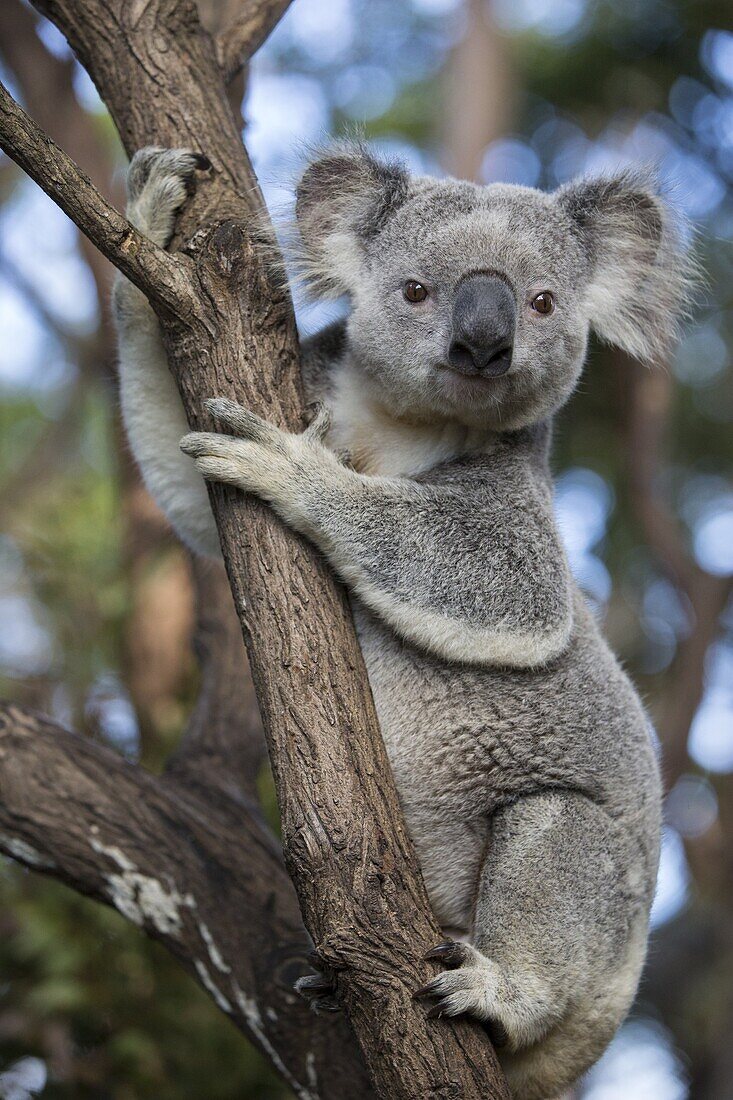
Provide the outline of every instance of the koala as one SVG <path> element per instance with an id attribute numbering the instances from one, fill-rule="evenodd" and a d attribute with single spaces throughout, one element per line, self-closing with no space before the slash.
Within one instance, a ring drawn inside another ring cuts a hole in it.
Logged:
<path id="1" fill-rule="evenodd" d="M 502 183 L 488 186 L 411 175 L 399 164 L 381 162 L 359 145 L 328 150 L 309 163 L 296 190 L 303 277 L 318 294 L 348 297 L 348 315 L 304 343 L 304 389 L 321 410 L 303 434 L 284 432 L 236 403 L 214 397 L 208 404 L 222 432 L 189 433 L 152 312 L 140 293 L 121 278 L 116 287 L 122 405 L 127 432 L 147 485 L 183 541 L 202 554 L 220 553 L 204 479 L 225 482 L 268 501 L 282 520 L 317 545 L 346 584 L 383 734 L 406 820 L 445 939 L 428 954 L 444 968 L 417 993 L 435 1016 L 472 1015 L 488 1027 L 517 1100 L 551 1100 L 575 1081 L 603 1053 L 634 999 L 644 961 L 659 852 L 661 794 L 656 747 L 644 709 L 571 574 L 553 516 L 553 484 L 549 462 L 553 418 L 579 383 L 590 332 L 653 363 L 671 346 L 689 278 L 683 227 L 650 178 L 634 173 L 577 180 L 550 193 Z M 188 151 L 147 149 L 135 156 L 129 173 L 129 218 L 156 243 L 165 247 L 199 162 Z M 303 978 L 300 991 L 332 1008 L 325 977 Z"/>

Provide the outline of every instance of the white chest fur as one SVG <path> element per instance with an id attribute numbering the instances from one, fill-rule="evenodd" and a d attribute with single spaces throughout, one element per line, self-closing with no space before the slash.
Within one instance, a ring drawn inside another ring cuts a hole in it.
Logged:
<path id="1" fill-rule="evenodd" d="M 359 472 L 374 476 L 415 476 L 460 454 L 468 454 L 486 450 L 491 446 L 492 433 L 447 420 L 431 422 L 395 418 L 370 392 L 368 386 L 354 369 L 346 369 L 336 378 L 331 401 L 333 420 L 327 443 L 335 450 L 348 452 L 350 464 Z"/>

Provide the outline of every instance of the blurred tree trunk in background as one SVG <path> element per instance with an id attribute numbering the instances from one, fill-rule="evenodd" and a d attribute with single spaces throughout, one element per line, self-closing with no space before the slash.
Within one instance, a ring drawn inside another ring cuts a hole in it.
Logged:
<path id="1" fill-rule="evenodd" d="M 445 82 L 446 93 L 442 111 L 442 126 L 444 145 L 444 165 L 448 173 L 458 178 L 480 181 L 482 160 L 487 146 L 511 132 L 515 119 L 516 98 L 513 73 L 505 37 L 498 31 L 493 16 L 491 0 L 468 0 L 460 14 L 465 21 L 465 28 L 454 48 L 448 65 Z"/>

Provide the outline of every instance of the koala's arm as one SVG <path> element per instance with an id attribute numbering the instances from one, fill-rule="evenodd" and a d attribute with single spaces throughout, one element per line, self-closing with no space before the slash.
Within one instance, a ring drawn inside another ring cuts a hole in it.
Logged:
<path id="1" fill-rule="evenodd" d="M 119 274 L 113 288 L 113 306 L 118 338 L 120 393 L 123 420 L 130 445 L 147 487 L 181 539 L 194 550 L 202 554 L 218 556 L 221 550 L 204 480 L 180 450 L 179 441 L 188 426 L 180 396 L 168 366 L 157 319 L 143 294 Z M 201 160 L 186 150 L 163 150 L 151 147 L 135 154 L 128 175 L 128 219 L 160 247 L 167 245 L 173 231 L 175 216 L 186 197 L 188 184 Z"/>
<path id="2" fill-rule="evenodd" d="M 193 550 L 204 555 L 216 556 L 220 554 L 218 535 L 209 502 L 205 482 L 193 465 L 180 451 L 179 442 L 188 425 L 178 390 L 169 369 L 156 316 L 143 295 L 119 275 L 114 290 L 114 305 L 118 335 L 119 376 L 122 414 L 127 436 L 147 488 L 181 539 Z"/>
<path id="3" fill-rule="evenodd" d="M 283 432 L 231 402 L 215 399 L 208 406 L 238 437 L 195 432 L 181 443 L 205 477 L 234 484 L 269 501 L 284 520 L 318 545 L 356 595 L 403 638 L 443 658 L 479 664 L 532 667 L 546 663 L 567 647 L 572 624 L 571 581 L 554 524 L 549 491 L 527 457 L 508 448 L 497 454 L 455 463 L 432 472 L 429 480 L 365 476 L 347 468 L 320 440 L 328 425 L 323 416 L 301 436 Z"/>

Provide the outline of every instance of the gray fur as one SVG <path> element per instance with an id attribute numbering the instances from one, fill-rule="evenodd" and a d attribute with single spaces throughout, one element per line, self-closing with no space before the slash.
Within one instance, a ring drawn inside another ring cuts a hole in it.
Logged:
<path id="1" fill-rule="evenodd" d="M 315 542 L 347 583 L 383 733 L 408 823 L 438 917 L 450 934 L 470 941 L 426 990 L 442 1013 L 470 1013 L 491 1023 L 506 1042 L 499 1054 L 517 1100 L 549 1100 L 571 1084 L 603 1052 L 633 1000 L 643 962 L 658 859 L 660 808 L 658 767 L 645 712 L 571 578 L 553 519 L 548 452 L 552 417 L 578 383 L 590 328 L 647 359 L 673 340 L 687 270 L 673 213 L 641 178 L 580 182 L 551 195 L 519 187 L 409 178 L 402 167 L 377 164 L 363 149 L 342 149 L 307 169 L 298 194 L 304 268 L 317 287 L 350 296 L 346 325 L 332 326 L 304 348 L 304 381 L 310 398 L 330 405 L 304 435 L 290 435 L 229 401 L 212 400 L 211 410 L 227 433 L 190 433 L 180 445 L 189 458 L 154 453 L 153 432 L 168 445 L 168 426 L 180 413 L 165 388 L 126 402 L 128 428 L 148 482 L 189 544 L 208 551 L 216 540 L 208 504 L 194 494 L 196 472 L 261 495 L 290 524 Z M 502 378 L 463 378 L 445 368 L 453 297 L 459 281 L 472 271 L 496 272 L 514 291 L 517 319 L 511 368 Z M 123 392 L 141 393 L 130 358 L 143 354 L 147 371 L 160 369 L 159 345 L 133 346 L 129 317 L 121 329 Z M 156 210 L 170 192 L 148 184 L 132 199 L 135 210 Z M 533 294 L 549 290 L 555 295 L 556 311 L 543 317 L 529 309 Z M 402 285 L 415 278 L 431 290 L 426 303 L 405 302 Z M 158 156 L 161 173 L 179 174 L 175 152 Z"/>

